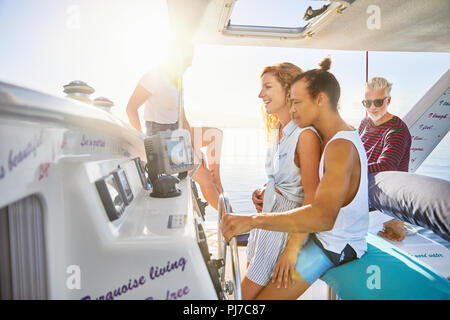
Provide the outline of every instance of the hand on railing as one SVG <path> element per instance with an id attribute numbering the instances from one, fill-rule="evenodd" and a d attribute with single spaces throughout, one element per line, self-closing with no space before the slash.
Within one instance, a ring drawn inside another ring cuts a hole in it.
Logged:
<path id="1" fill-rule="evenodd" d="M 239 266 L 238 248 L 236 238 L 230 238 L 228 244 L 226 243 L 222 235 L 220 227 L 221 225 L 221 221 L 229 216 L 231 209 L 228 197 L 222 193 L 219 198 L 218 209 L 218 246 L 219 258 L 224 260 L 224 266 L 222 270 L 222 275 L 221 279 L 222 285 L 223 290 L 229 294 L 234 292 L 234 296 L 236 300 L 242 300 L 241 288 L 240 265 Z M 232 267 L 233 275 L 233 286 L 231 286 L 229 282 L 225 281 L 226 255 L 226 247 L 229 243 L 231 250 Z"/>
<path id="2" fill-rule="evenodd" d="M 238 235 L 247 233 L 254 228 L 253 224 L 253 220 L 254 216 L 252 215 L 242 215 L 228 214 L 224 215 L 220 224 L 220 230 L 225 240 L 230 241 L 234 237 Z"/>

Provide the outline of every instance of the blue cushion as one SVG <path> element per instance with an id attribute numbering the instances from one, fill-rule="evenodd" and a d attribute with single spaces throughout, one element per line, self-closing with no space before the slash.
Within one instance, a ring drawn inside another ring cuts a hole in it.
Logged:
<path id="1" fill-rule="evenodd" d="M 340 298 L 344 299 L 377 300 L 381 299 L 386 300 L 450 300 L 450 281 L 417 259 L 400 250 L 381 238 L 369 233 L 367 237 L 368 249 L 365 255 L 359 259 L 331 269 L 320 278 L 327 283 Z"/>

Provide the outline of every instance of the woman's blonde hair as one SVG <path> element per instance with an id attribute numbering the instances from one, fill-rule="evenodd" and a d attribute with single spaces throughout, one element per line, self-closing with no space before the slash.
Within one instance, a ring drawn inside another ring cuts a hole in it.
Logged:
<path id="1" fill-rule="evenodd" d="M 266 66 L 261 73 L 260 78 L 262 78 L 265 74 L 269 73 L 276 77 L 277 81 L 281 84 L 286 93 L 286 97 L 288 102 L 288 107 L 290 107 L 289 91 L 293 80 L 299 75 L 303 73 L 302 69 L 295 65 L 287 62 L 283 62 L 275 65 L 270 66 Z M 266 130 L 266 137 L 268 141 L 272 139 L 274 130 L 278 124 L 279 120 L 277 116 L 273 114 L 267 114 L 262 105 L 261 108 L 265 130 Z"/>

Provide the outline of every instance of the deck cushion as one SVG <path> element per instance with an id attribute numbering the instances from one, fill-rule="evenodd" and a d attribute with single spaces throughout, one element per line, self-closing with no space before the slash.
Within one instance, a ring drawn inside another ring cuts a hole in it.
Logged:
<path id="1" fill-rule="evenodd" d="M 369 202 L 371 207 L 391 216 L 399 219 L 431 230 L 448 241 L 450 241 L 450 182 L 446 180 L 436 178 L 412 173 L 404 172 L 387 171 L 373 174 L 369 174 Z"/>
<path id="2" fill-rule="evenodd" d="M 390 243 L 370 233 L 367 235 L 368 249 L 365 255 L 359 259 L 331 269 L 321 277 L 341 299 L 380 300 L 394 300 L 398 299 L 405 300 L 450 300 L 450 281 L 414 257 L 395 247 Z"/>

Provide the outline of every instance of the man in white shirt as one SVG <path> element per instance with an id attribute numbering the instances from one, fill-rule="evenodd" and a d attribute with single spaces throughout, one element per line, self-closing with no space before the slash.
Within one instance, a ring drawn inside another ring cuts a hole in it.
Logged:
<path id="1" fill-rule="evenodd" d="M 170 70 L 169 66 L 163 66 L 148 72 L 143 75 L 129 100 L 127 107 L 127 114 L 131 125 L 139 131 L 142 131 L 138 110 L 144 103 L 144 116 L 146 128 L 145 134 L 150 135 L 156 134 L 159 131 L 170 130 L 174 130 L 178 128 L 178 104 L 179 94 L 177 86 L 178 76 L 171 74 L 175 72 Z M 187 129 L 189 129 L 189 124 L 186 122 Z"/>
<path id="2" fill-rule="evenodd" d="M 176 130 L 179 126 L 178 122 L 179 94 L 178 83 L 179 77 L 187 67 L 185 63 L 181 68 L 177 69 L 176 56 L 171 59 L 167 59 L 161 67 L 148 72 L 143 75 L 130 98 L 126 109 L 128 118 L 132 126 L 138 131 L 143 132 L 139 116 L 138 109 L 145 104 L 144 117 L 146 129 L 144 133 L 148 135 L 153 135 L 160 131 L 171 130 Z M 219 156 L 216 161 L 210 161 L 210 166 L 203 165 L 199 167 L 193 177 L 199 185 L 205 200 L 217 209 L 219 194 L 223 192 L 220 177 L 220 171 Z M 210 143 L 203 140 L 203 132 L 208 128 L 203 128 L 199 131 L 202 136 L 200 146 L 193 142 L 194 151 L 198 158 L 203 158 L 199 149 Z M 183 110 L 181 127 L 189 131 L 194 139 L 194 131 L 190 126 L 186 118 Z M 221 130 L 215 129 L 214 142 L 217 148 L 217 143 L 221 144 L 222 134 Z"/>

